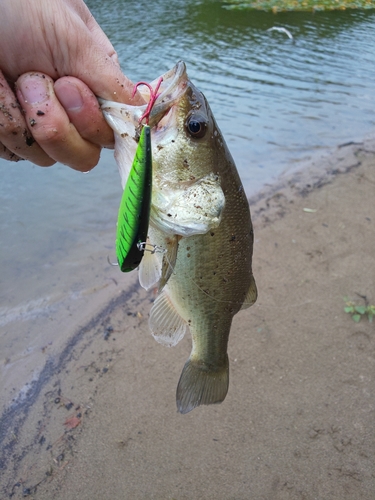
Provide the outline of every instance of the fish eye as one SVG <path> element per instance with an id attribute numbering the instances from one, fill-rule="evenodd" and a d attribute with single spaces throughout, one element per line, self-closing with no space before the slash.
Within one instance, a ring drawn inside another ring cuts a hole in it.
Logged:
<path id="1" fill-rule="evenodd" d="M 198 119 L 200 118 L 194 118 L 196 117 L 192 116 L 187 120 L 186 127 L 190 135 L 195 138 L 201 138 L 205 135 L 207 127 L 207 123 L 203 120 Z"/>

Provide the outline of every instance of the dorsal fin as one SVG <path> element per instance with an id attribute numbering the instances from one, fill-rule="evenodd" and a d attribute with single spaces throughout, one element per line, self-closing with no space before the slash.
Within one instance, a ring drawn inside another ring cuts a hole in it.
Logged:
<path id="1" fill-rule="evenodd" d="M 154 303 L 150 312 L 149 325 L 152 334 L 156 340 L 160 343 L 170 347 L 176 345 L 181 340 L 188 329 L 188 325 L 177 312 L 165 291 L 164 291 L 159 294 Z"/>
<path id="2" fill-rule="evenodd" d="M 254 277 L 252 274 L 249 289 L 246 296 L 241 308 L 241 310 L 246 309 L 253 305 L 256 302 L 258 293 L 257 294 L 257 289 Z"/>

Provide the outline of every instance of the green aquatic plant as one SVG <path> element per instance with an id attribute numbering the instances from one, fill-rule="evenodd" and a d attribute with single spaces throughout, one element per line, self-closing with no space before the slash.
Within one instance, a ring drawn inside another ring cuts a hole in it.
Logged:
<path id="1" fill-rule="evenodd" d="M 352 316 L 353 321 L 357 323 L 361 320 L 362 316 L 367 315 L 369 322 L 372 323 L 375 312 L 375 305 L 370 305 L 366 303 L 365 305 L 358 305 L 351 301 L 346 298 L 344 298 L 346 305 L 344 311 Z"/>
<path id="2" fill-rule="evenodd" d="M 223 0 L 224 8 L 228 9 L 236 9 L 240 10 L 245 9 L 251 9 L 267 11 L 271 11 L 275 13 L 286 11 L 318 11 L 335 10 L 358 9 L 375 9 L 375 0 L 289 0 Z"/>

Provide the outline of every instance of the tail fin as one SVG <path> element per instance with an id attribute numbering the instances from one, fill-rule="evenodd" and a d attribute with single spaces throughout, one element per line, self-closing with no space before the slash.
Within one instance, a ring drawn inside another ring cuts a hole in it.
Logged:
<path id="1" fill-rule="evenodd" d="M 229 363 L 227 355 L 225 363 L 218 368 L 214 370 L 206 365 L 189 359 L 186 363 L 181 374 L 177 389 L 176 398 L 177 408 L 180 413 L 185 414 L 191 411 L 200 405 L 206 405 L 220 403 L 225 399 L 228 390 L 229 382 Z"/>

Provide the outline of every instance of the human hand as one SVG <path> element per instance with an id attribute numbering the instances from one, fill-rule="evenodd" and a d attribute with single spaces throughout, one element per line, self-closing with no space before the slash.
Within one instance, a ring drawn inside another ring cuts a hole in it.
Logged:
<path id="1" fill-rule="evenodd" d="M 113 146 L 113 134 L 103 117 L 96 96 L 120 102 L 139 104 L 144 102 L 138 93 L 132 100 L 133 84 L 121 72 L 114 49 L 82 0 L 35 0 L 28 2 L 26 10 L 24 0 L 2 0 L 2 10 L 0 20 L 1 43 L 0 62 L 0 157 L 10 160 L 27 159 L 40 166 L 48 166 L 58 161 L 66 164 L 77 170 L 88 171 L 98 163 L 101 148 Z"/>

